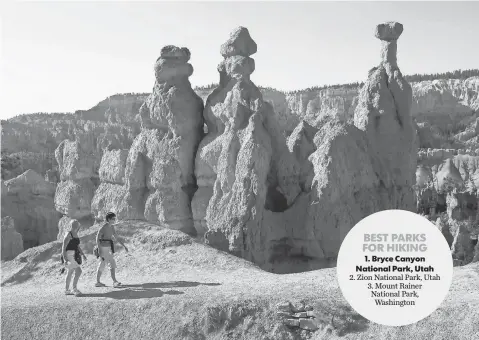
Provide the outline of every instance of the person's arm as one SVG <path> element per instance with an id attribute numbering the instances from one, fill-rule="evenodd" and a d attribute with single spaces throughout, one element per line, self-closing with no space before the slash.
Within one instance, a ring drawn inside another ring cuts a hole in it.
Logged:
<path id="1" fill-rule="evenodd" d="M 125 245 L 122 240 L 116 233 L 115 227 L 113 225 L 112 227 L 112 237 L 117 241 L 124 247 L 127 252 L 128 252 L 128 249 Z"/>

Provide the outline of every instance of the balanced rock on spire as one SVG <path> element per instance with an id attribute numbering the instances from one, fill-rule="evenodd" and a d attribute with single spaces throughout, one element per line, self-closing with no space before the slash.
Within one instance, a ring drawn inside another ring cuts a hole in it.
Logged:
<path id="1" fill-rule="evenodd" d="M 257 46 L 256 42 L 252 39 L 247 28 L 239 26 L 230 33 L 230 37 L 221 47 L 220 52 L 223 57 L 226 58 L 233 56 L 238 56 L 249 57 L 257 52 Z"/>
<path id="2" fill-rule="evenodd" d="M 416 158 L 417 151 L 416 130 L 411 116 L 412 92 L 411 87 L 401 74 L 397 64 L 397 41 L 403 31 L 403 26 L 396 22 L 388 22 L 376 26 L 375 35 L 382 43 L 380 64 L 369 71 L 369 76 L 360 93 L 354 116 L 354 124 L 360 129 L 365 131 L 374 152 L 381 159 L 382 167 L 380 177 L 385 186 L 396 193 L 395 201 L 392 207 L 410 210 L 414 209 L 412 186 L 415 184 Z"/>
<path id="3" fill-rule="evenodd" d="M 286 141 L 281 133 L 271 105 L 263 100 L 261 92 L 249 78 L 255 67 L 254 60 L 248 56 L 256 52 L 257 47 L 246 28 L 240 27 L 232 32 L 227 42 L 221 46 L 221 53 L 225 59 L 219 64 L 220 84 L 207 98 L 204 115 L 209 132 L 201 142 L 196 157 L 195 174 L 199 185 L 192 202 L 192 207 L 195 226 L 199 234 L 205 234 L 206 242 L 215 247 L 232 252 L 257 263 L 266 263 L 265 250 L 274 234 L 265 230 L 263 235 L 260 231 L 263 226 L 263 215 L 266 210 L 284 210 L 296 197 L 300 191 L 298 180 L 299 166 L 286 147 Z"/>

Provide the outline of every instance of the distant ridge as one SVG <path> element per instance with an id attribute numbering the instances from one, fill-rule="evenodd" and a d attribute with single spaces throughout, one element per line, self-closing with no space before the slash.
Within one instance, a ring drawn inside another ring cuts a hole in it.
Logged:
<path id="1" fill-rule="evenodd" d="M 479 76 L 479 69 L 473 69 L 463 70 L 459 69 L 451 72 L 436 73 L 430 74 L 420 74 L 406 75 L 405 78 L 408 82 L 416 82 L 432 80 L 443 79 L 445 80 L 450 79 L 465 79 L 476 76 Z M 264 89 L 282 92 L 286 94 L 293 94 L 302 92 L 306 92 L 319 90 L 323 90 L 329 88 L 334 89 L 338 88 L 342 88 L 349 89 L 356 88 L 363 85 L 364 83 L 362 80 L 361 82 L 357 82 L 342 84 L 327 85 L 319 86 L 315 86 L 308 88 L 290 91 L 284 91 L 267 86 L 257 86 L 261 89 Z M 207 85 L 194 87 L 194 90 L 209 90 L 219 85 L 214 83 Z"/>
<path id="2" fill-rule="evenodd" d="M 440 80 L 455 79 L 465 79 L 476 76 L 479 76 L 479 69 L 473 69 L 463 70 L 459 69 L 454 71 L 448 72 L 429 74 L 416 74 L 403 76 L 409 82 L 415 82 L 435 80 L 442 79 Z M 293 94 L 331 89 L 336 89 L 340 88 L 347 89 L 352 89 L 360 87 L 365 83 L 363 82 L 355 82 L 353 83 L 315 86 L 298 90 L 288 91 L 284 91 L 268 86 L 258 86 L 260 89 L 281 92 L 285 94 Z M 64 116 L 73 115 L 74 113 L 59 113 L 37 112 L 35 113 L 23 113 L 2 121 L 2 122 L 13 121 L 24 115 L 36 116 L 41 117 L 45 115 L 54 115 L 61 119 Z M 119 93 L 109 96 L 104 100 L 113 99 L 118 99 L 129 96 L 144 97 L 148 96 L 151 93 L 144 92 L 142 93 L 131 92 L 127 93 Z M 193 88 L 196 91 L 208 91 L 218 86 L 217 82 L 212 84 L 197 86 Z M 81 113 L 89 110 L 77 110 L 75 113 Z"/>

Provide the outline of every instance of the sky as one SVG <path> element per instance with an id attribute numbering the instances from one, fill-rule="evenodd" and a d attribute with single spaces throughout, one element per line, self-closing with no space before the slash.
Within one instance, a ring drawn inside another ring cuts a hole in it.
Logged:
<path id="1" fill-rule="evenodd" d="M 256 69 L 251 78 L 258 86 L 269 86 L 281 90 L 294 90 L 329 84 L 338 84 L 366 80 L 368 70 L 379 63 L 380 41 L 373 36 L 376 25 L 388 21 L 399 21 L 405 29 L 398 41 L 398 64 L 403 74 L 446 72 L 461 69 L 479 68 L 479 46 L 477 42 L 479 2 L 339 2 L 283 2 L 263 1 L 233 2 L 229 1 L 205 2 L 125 2 L 13 2 L 9 0 L 1 4 L 1 59 L 0 118 L 5 119 L 22 113 L 43 112 L 71 112 L 89 109 L 110 95 L 129 92 L 150 92 L 154 84 L 153 66 L 163 46 L 172 45 L 189 48 L 194 72 L 190 79 L 193 86 L 218 83 L 219 77 L 216 67 L 222 59 L 220 48 L 234 28 L 244 25 L 258 45 L 258 51 L 254 56 Z"/>

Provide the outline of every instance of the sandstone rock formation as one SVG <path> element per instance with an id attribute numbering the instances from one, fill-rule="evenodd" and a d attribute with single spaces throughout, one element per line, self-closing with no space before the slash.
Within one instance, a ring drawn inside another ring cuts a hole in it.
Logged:
<path id="1" fill-rule="evenodd" d="M 203 133 L 203 119 L 201 113 L 203 109 L 203 102 L 194 92 L 188 79 L 193 72 L 193 67 L 188 62 L 190 58 L 190 53 L 188 49 L 174 46 L 165 46 L 155 65 L 156 82 L 152 94 L 146 100 L 140 109 L 142 131 L 131 147 L 127 162 L 126 176 L 131 183 L 133 176 L 142 166 L 147 176 L 144 185 L 149 191 L 146 198 L 144 214 L 147 221 L 164 223 L 173 229 L 178 229 L 189 233 L 194 232 L 190 201 L 196 187 L 194 175 L 194 156 Z M 142 165 L 138 164 L 138 155 L 142 155 L 146 158 Z"/>
<path id="2" fill-rule="evenodd" d="M 472 260 L 472 262 L 479 262 L 479 244 L 478 239 L 479 239 L 477 236 L 475 240 L 476 242 L 476 244 L 474 250 L 474 256 Z"/>
<path id="3" fill-rule="evenodd" d="M 6 196 L 7 194 L 8 188 L 6 186 L 4 181 L 2 180 L 0 180 L 0 189 L 1 189 L 0 193 L 2 202 L 3 203 Z M 2 204 L 1 207 L 1 216 L 3 216 L 5 215 L 3 211 L 3 204 Z"/>
<path id="4" fill-rule="evenodd" d="M 57 171 L 50 169 L 46 171 L 45 175 L 45 179 L 46 181 L 51 183 L 55 185 L 59 182 L 59 176 Z"/>
<path id="5" fill-rule="evenodd" d="M 45 174 L 48 170 L 53 168 L 55 164 L 54 154 L 46 152 L 37 153 L 35 152 L 17 152 L 19 153 L 2 154 L 1 164 L 2 180 L 8 180 L 18 176 L 30 169 L 39 174 Z"/>
<path id="6" fill-rule="evenodd" d="M 464 182 L 461 175 L 459 171 L 454 164 L 451 158 L 448 158 L 444 163 L 442 167 L 441 167 L 436 175 L 438 190 L 447 190 L 447 188 L 454 186 L 463 186 Z"/>
<path id="7" fill-rule="evenodd" d="M 114 122 L 112 121 L 127 123 L 135 123 L 135 117 L 138 113 L 139 109 L 148 95 L 147 93 L 140 93 L 138 94 L 130 93 L 128 94 L 120 94 L 111 96 L 100 102 L 90 110 L 84 111 L 79 110 L 75 114 L 81 119 L 94 121 L 109 122 L 107 121 Z"/>
<path id="8" fill-rule="evenodd" d="M 240 27 L 231 33 L 229 40 L 221 46 L 221 53 L 225 59 L 219 64 L 220 84 L 207 99 L 204 114 L 209 133 L 201 142 L 196 158 L 195 172 L 199 188 L 193 199 L 192 205 L 195 227 L 200 235 L 206 231 L 206 220 L 211 221 L 207 237 L 209 242 L 227 250 L 242 253 L 243 243 L 255 242 L 243 239 L 242 224 L 247 224 L 246 229 L 260 228 L 263 209 L 268 209 L 281 211 L 287 208 L 300 192 L 297 180 L 298 165 L 287 149 L 284 137 L 275 118 L 272 106 L 264 101 L 260 91 L 249 78 L 255 67 L 254 60 L 249 56 L 257 51 L 257 47 L 246 28 Z"/>
<path id="9" fill-rule="evenodd" d="M 116 213 L 119 220 L 126 219 L 144 219 L 144 199 L 145 191 L 140 188 L 139 189 L 134 186 L 126 186 L 125 169 L 129 150 L 112 150 L 104 152 L 101 163 L 99 173 L 101 183 L 94 195 L 91 206 L 92 214 L 96 220 L 103 220 L 108 212 L 113 211 Z"/>
<path id="10" fill-rule="evenodd" d="M 414 137 L 408 102 L 407 84 L 403 83 L 397 70 L 393 70 L 396 83 L 400 82 L 406 93 L 393 87 L 399 101 L 403 95 L 402 102 L 387 101 L 392 95 L 388 92 L 378 94 L 384 99 L 375 110 L 385 112 L 385 118 L 379 124 L 384 131 L 367 129 L 363 131 L 332 115 L 317 117 L 313 126 L 305 121 L 299 123 L 286 141 L 270 104 L 264 101 L 260 91 L 249 79 L 254 67 L 254 61 L 249 56 L 257 47 L 246 28 L 238 27 L 221 49 L 225 59 L 218 67 L 220 83 L 207 99 L 204 114 L 209 132 L 201 142 L 197 153 L 195 170 L 198 186 L 192 204 L 195 226 L 199 234 L 203 234 L 208 244 L 255 262 L 264 269 L 276 272 L 300 271 L 332 265 L 345 235 L 359 220 L 376 211 L 393 208 L 414 209 L 413 196 L 410 187 L 414 182 L 415 162 Z M 393 142 L 400 142 L 403 148 L 393 145 L 385 138 L 378 141 L 373 138 L 374 133 L 393 133 Z M 379 86 L 372 77 L 367 88 L 375 89 Z M 369 112 L 362 110 L 357 115 L 367 121 Z M 365 91 L 363 97 L 365 102 L 374 92 Z M 401 124 L 395 119 L 396 110 L 400 110 Z M 392 63 L 382 66 L 386 75 Z M 380 142 L 382 146 L 372 146 L 373 142 Z"/>
<path id="11" fill-rule="evenodd" d="M 445 160 L 449 158 L 453 158 L 458 152 L 458 150 L 450 149 L 436 149 L 430 148 L 426 149 L 422 148 L 418 150 L 418 162 L 421 162 L 421 164 L 434 164 L 441 163 Z"/>
<path id="12" fill-rule="evenodd" d="M 242 145 L 250 140 L 249 155 L 243 155 L 245 168 L 242 175 L 260 176 L 259 181 L 265 182 L 272 150 L 271 142 L 263 128 L 262 121 L 258 121 L 259 128 L 247 128 L 260 118 L 254 114 L 262 109 L 263 102 L 260 91 L 249 79 L 255 68 L 254 60 L 248 56 L 256 53 L 257 47 L 255 42 L 251 38 L 247 29 L 240 27 L 231 33 L 230 39 L 221 46 L 221 53 L 225 59 L 217 66 L 220 74 L 220 85 L 207 97 L 204 116 L 208 130 L 208 134 L 200 143 L 196 157 L 195 172 L 198 188 L 192 202 L 194 224 L 198 234 L 203 235 L 206 230 L 206 218 L 210 201 L 214 195 L 219 204 L 224 192 L 232 196 L 236 193 L 230 193 L 236 178 L 235 170 L 238 156 Z M 251 181 L 247 187 L 243 184 L 239 189 L 245 191 L 243 200 L 237 209 L 248 210 Z M 265 164 L 258 164 L 257 169 L 249 162 L 254 162 L 258 156 L 265 159 Z M 255 147 L 255 139 L 259 139 L 259 144 L 266 144 L 262 150 L 261 146 Z M 229 241 L 225 239 L 226 244 L 222 245 L 227 251 L 229 247 Z M 247 174 L 248 170 L 261 172 L 261 174 Z M 244 129 L 244 136 L 239 137 L 237 132 Z M 226 214 L 230 213 L 223 208 L 217 207 Z M 228 230 L 229 225 L 223 227 Z M 252 181 L 257 180 L 252 176 Z M 258 188 L 259 192 L 264 189 Z"/>
<path id="13" fill-rule="evenodd" d="M 449 127 L 456 127 L 462 124 L 462 120 L 472 116 L 479 105 L 479 77 L 475 76 L 468 79 L 455 79 L 424 81 L 411 83 L 412 93 L 411 116 L 417 120 L 420 129 L 418 138 L 422 147 L 440 148 L 447 144 L 447 139 L 440 134 L 440 130 Z M 361 89 L 361 85 L 355 88 L 345 86 L 336 88 L 314 89 L 285 93 L 269 89 L 261 89 L 264 99 L 272 104 L 282 129 L 289 135 L 301 119 L 314 126 L 317 118 L 327 115 L 333 115 L 344 121 L 353 121 Z M 474 129 L 474 125 L 456 137 L 465 142 L 473 139 L 477 134 Z"/>
<path id="14" fill-rule="evenodd" d="M 470 195 L 477 196 L 477 189 L 479 185 L 479 156 L 475 156 L 475 151 L 471 150 L 465 152 L 469 154 L 459 154 L 460 150 L 430 149 L 422 149 L 418 154 L 418 172 L 420 167 L 426 171 L 431 172 L 432 180 L 437 191 L 444 194 L 451 191 L 455 188 L 460 192 L 472 194 Z"/>
<path id="15" fill-rule="evenodd" d="M 1 221 L 1 260 L 10 260 L 14 258 L 24 250 L 23 243 L 22 235 L 15 230 L 14 224 L 14 220 L 9 216 L 4 216 Z"/>
<path id="16" fill-rule="evenodd" d="M 220 75 L 220 84 L 207 99 L 204 115 L 208 128 L 208 134 L 201 142 L 196 158 L 195 172 L 199 188 L 194 197 L 192 204 L 195 226 L 199 234 L 204 234 L 208 243 L 214 246 L 234 253 L 259 263 L 265 263 L 263 248 L 267 246 L 269 236 L 266 231 L 262 237 L 263 215 L 265 211 L 283 211 L 294 202 L 301 190 L 298 181 L 299 165 L 286 147 L 286 143 L 274 115 L 271 105 L 263 100 L 261 92 L 250 80 L 250 76 L 254 69 L 254 60 L 248 56 L 256 52 L 257 47 L 246 28 L 240 27 L 231 33 L 230 39 L 221 48 L 221 53 L 225 59 L 218 67 Z"/>
<path id="17" fill-rule="evenodd" d="M 441 129 L 460 126 L 463 119 L 473 116 L 479 104 L 479 77 L 475 76 L 468 79 L 455 79 L 424 81 L 411 83 L 412 93 L 411 116 L 416 119 L 419 127 L 419 134 L 418 139 L 421 147 L 441 148 L 448 144 L 447 139 L 440 134 Z M 349 122 L 354 120 L 354 113 L 358 104 L 361 87 L 344 87 L 320 89 L 311 89 L 286 93 L 269 89 L 260 88 L 264 99 L 272 104 L 281 127 L 288 136 L 301 119 L 314 126 L 318 117 L 332 115 L 344 121 Z M 472 140 L 477 134 L 474 126 L 472 126 L 456 137 L 464 142 Z"/>
<path id="18" fill-rule="evenodd" d="M 452 190 L 454 191 L 448 192 L 446 200 L 447 204 L 447 213 L 450 218 L 457 221 L 462 221 L 471 219 L 475 219 L 478 212 L 478 200 L 477 196 L 467 192 L 460 192 L 456 190 Z"/>
<path id="19" fill-rule="evenodd" d="M 190 53 L 185 47 L 165 46 L 155 65 L 156 80 L 152 94 L 133 94 L 112 96 L 88 111 L 78 112 L 74 115 L 91 121 L 74 120 L 54 123 L 52 133 L 32 132 L 24 126 L 18 126 L 19 133 L 7 134 L 7 140 L 19 143 L 28 136 L 38 136 L 41 143 L 49 147 L 59 139 L 75 137 L 75 142 L 62 141 L 56 150 L 59 178 L 55 203 L 57 210 L 65 214 L 59 223 L 58 237 L 62 237 L 64 228 L 76 217 L 85 226 L 91 214 L 97 219 L 103 219 L 106 211 L 115 211 L 120 219 L 145 219 L 191 233 L 205 234 L 208 243 L 256 262 L 268 270 L 290 271 L 294 261 L 299 260 L 298 269 L 329 265 L 333 262 L 343 237 L 357 221 L 375 211 L 392 208 L 415 210 L 412 188 L 416 177 L 423 191 L 416 193 L 418 203 L 432 208 L 447 197 L 426 186 L 426 182 L 441 183 L 452 173 L 464 183 L 479 184 L 479 162 L 472 155 L 479 152 L 473 148 L 479 125 L 470 115 L 477 107 L 478 80 L 436 81 L 410 86 L 399 71 L 396 58 L 397 40 L 403 31 L 400 23 L 386 23 L 376 27 L 376 36 L 382 40 L 381 64 L 372 70 L 359 95 L 357 89 L 345 87 L 287 93 L 256 87 L 249 78 L 256 66 L 251 56 L 258 50 L 247 29 L 239 27 L 220 49 L 224 59 L 218 67 L 221 83 L 212 91 L 203 91 L 201 97 L 207 97 L 203 113 L 203 102 L 192 90 L 188 79 L 193 70 L 189 63 Z M 449 110 L 467 118 L 468 128 L 456 138 L 464 142 L 461 150 L 431 149 L 418 152 L 422 167 L 416 174 L 415 151 L 419 142 L 415 130 L 420 131 L 421 144 L 442 145 L 433 128 L 411 121 L 411 115 L 432 114 Z M 464 216 L 463 198 L 451 195 L 448 204 L 450 216 Z M 55 183 L 53 171 L 46 174 L 47 181 Z M 208 126 L 208 134 L 203 138 L 203 122 Z M 449 158 L 444 167 L 439 164 Z"/>
<path id="20" fill-rule="evenodd" d="M 475 253 L 474 246 L 471 236 L 470 232 L 465 226 L 461 224 L 457 230 L 454 239 L 453 243 L 451 247 L 453 259 L 460 265 L 465 265 L 473 261 Z"/>
<path id="21" fill-rule="evenodd" d="M 429 183 L 433 183 L 433 175 L 430 169 L 427 167 L 423 165 L 418 165 L 416 172 L 416 185 L 419 187 L 426 187 Z"/>
<path id="22" fill-rule="evenodd" d="M 442 79 L 420 82 L 412 84 L 413 90 L 413 94 L 412 111 L 414 116 L 418 116 L 423 120 L 427 119 L 431 123 L 440 127 L 445 127 L 452 125 L 464 118 L 473 116 L 475 111 L 479 110 L 479 77 L 472 77 L 464 80 L 454 79 Z"/>
<path id="23" fill-rule="evenodd" d="M 193 67 L 189 64 L 190 54 L 188 49 L 169 45 L 163 48 L 155 66 L 156 81 L 152 93 L 139 109 L 142 129 L 129 150 L 105 150 L 100 167 L 100 176 L 101 184 L 93 200 L 92 210 L 96 218 L 102 218 L 107 211 L 115 211 L 120 219 L 145 219 L 151 222 L 164 224 L 173 229 L 177 229 L 190 233 L 194 232 L 190 202 L 196 187 L 196 180 L 194 176 L 194 156 L 203 132 L 202 101 L 194 92 L 188 79 L 193 72 Z"/>
<path id="24" fill-rule="evenodd" d="M 358 88 L 351 88 L 341 87 L 339 88 L 331 88 L 301 91 L 293 93 L 284 93 L 270 89 L 261 89 L 265 101 L 273 105 L 274 111 L 281 129 L 285 131 L 285 135 L 289 136 L 302 119 L 312 126 L 317 126 L 317 121 L 326 116 L 333 116 L 345 122 L 352 122 L 354 113 L 358 100 Z"/>
<path id="25" fill-rule="evenodd" d="M 447 242 L 450 248 L 452 245 L 454 241 L 454 237 L 451 232 L 448 224 L 440 218 L 437 218 L 436 223 L 436 225 L 443 235 Z"/>
<path id="26" fill-rule="evenodd" d="M 29 168 L 43 175 L 46 170 L 52 168 L 50 160 L 54 162 L 54 151 L 64 139 L 74 139 L 74 130 L 84 129 L 85 122 L 96 124 L 95 133 L 99 143 L 112 145 L 111 149 L 121 149 L 130 148 L 132 141 L 139 132 L 139 109 L 149 93 L 129 93 L 110 96 L 87 111 L 78 111 L 74 114 L 40 114 L 22 115 L 2 122 L 2 177 L 5 181 L 19 175 Z M 413 91 L 413 99 L 411 115 L 416 118 L 419 128 L 419 138 L 421 147 L 467 149 L 475 150 L 479 148 L 479 143 L 476 124 L 479 93 L 479 76 L 474 76 L 467 79 L 438 79 L 411 83 Z M 285 135 L 289 135 L 302 119 L 315 126 L 316 118 L 328 115 L 334 115 L 348 121 L 352 119 L 357 105 L 359 87 L 345 86 L 332 88 L 308 89 L 286 93 L 268 88 L 259 88 L 265 100 L 272 104 L 279 123 Z M 108 133 L 103 137 L 105 125 L 109 116 L 108 110 L 115 112 L 117 123 L 111 125 L 113 131 Z M 458 131 L 455 142 L 450 142 L 446 135 L 440 133 L 441 129 Z M 212 90 L 195 90 L 200 97 L 206 98 Z M 133 131 L 126 141 L 123 137 L 124 130 Z M 7 170 L 3 163 L 9 163 L 15 167 Z M 121 147 L 113 146 L 119 140 Z M 469 124 L 464 131 L 463 127 L 465 123 Z"/>
<path id="27" fill-rule="evenodd" d="M 80 138 L 74 141 L 64 140 L 55 151 L 55 154 L 58 165 L 60 176 L 60 181 L 56 188 L 54 203 L 57 211 L 64 215 L 58 224 L 60 232 L 56 235 L 61 238 L 63 227 L 73 219 L 77 219 L 82 223 L 88 224 L 91 218 L 91 204 L 95 189 L 96 176 L 95 172 L 96 164 L 96 159 L 91 153 L 94 147 L 94 142 L 86 135 L 84 140 Z"/>
<path id="28" fill-rule="evenodd" d="M 448 144 L 447 138 L 441 134 L 441 129 L 455 127 L 463 123 L 463 119 L 469 119 L 478 106 L 479 90 L 479 77 L 475 76 L 468 79 L 452 79 L 415 82 L 410 83 L 413 92 L 411 111 L 411 116 L 416 119 L 419 127 L 418 136 L 418 141 L 423 148 L 440 148 Z M 314 127 L 317 119 L 326 116 L 334 116 L 343 121 L 350 122 L 354 121 L 354 113 L 358 103 L 361 86 L 356 87 L 344 86 L 316 89 L 308 89 L 286 93 L 269 88 L 260 88 L 264 100 L 272 104 L 278 121 L 286 136 L 289 136 L 300 121 L 304 120 Z M 456 136 L 465 141 L 474 136 L 475 126 L 474 124 L 463 133 L 465 134 Z M 196 91 L 205 101 L 213 89 L 201 89 Z"/>
<path id="29" fill-rule="evenodd" d="M 2 214 L 9 216 L 15 221 L 15 229 L 21 234 L 23 241 L 23 248 L 26 249 L 46 243 L 55 239 L 57 235 L 59 215 L 55 210 L 53 202 L 53 198 L 55 191 L 54 185 L 46 181 L 38 174 L 32 170 L 28 170 L 20 176 L 4 182 L 5 187 L 2 187 Z"/>
<path id="30" fill-rule="evenodd" d="M 397 198 L 397 204 L 408 210 L 413 210 L 413 193 L 411 188 L 415 183 L 416 157 L 410 157 L 417 154 L 416 143 L 416 133 L 410 114 L 412 95 L 411 87 L 403 77 L 397 65 L 397 40 L 402 33 L 404 27 L 398 22 L 387 22 L 376 27 L 375 36 L 382 41 L 381 58 L 380 65 L 370 70 L 368 79 L 361 91 L 354 117 L 354 125 L 366 132 L 369 141 L 374 150 L 375 155 L 382 160 L 384 168 L 380 176 L 387 187 L 395 186 L 401 194 Z"/>

